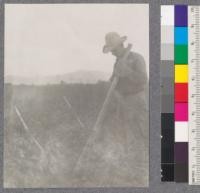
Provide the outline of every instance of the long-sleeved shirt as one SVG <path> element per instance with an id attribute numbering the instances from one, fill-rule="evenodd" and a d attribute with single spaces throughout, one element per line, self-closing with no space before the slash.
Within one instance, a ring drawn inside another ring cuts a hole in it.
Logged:
<path id="1" fill-rule="evenodd" d="M 120 94 L 125 95 L 132 95 L 144 90 L 147 83 L 147 79 L 146 66 L 144 59 L 140 54 L 134 52 L 130 52 L 128 56 L 125 60 L 123 65 L 127 65 L 128 69 L 129 69 L 125 76 L 119 76 L 119 79 L 116 89 Z M 115 71 L 116 65 L 119 59 L 117 59 L 115 64 L 114 67 L 113 73 L 111 79 L 112 80 L 115 75 Z"/>

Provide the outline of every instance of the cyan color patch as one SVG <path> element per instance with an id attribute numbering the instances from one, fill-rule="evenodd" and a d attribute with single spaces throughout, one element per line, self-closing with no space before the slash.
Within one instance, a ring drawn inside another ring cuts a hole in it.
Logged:
<path id="1" fill-rule="evenodd" d="M 178 45 L 176 44 L 181 45 L 179 44 L 183 45 L 188 44 L 188 28 L 186 27 L 175 27 L 175 44 Z"/>

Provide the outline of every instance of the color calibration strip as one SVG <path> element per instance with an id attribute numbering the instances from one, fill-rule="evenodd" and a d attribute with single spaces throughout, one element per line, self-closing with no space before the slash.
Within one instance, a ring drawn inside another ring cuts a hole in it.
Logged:
<path id="1" fill-rule="evenodd" d="M 162 103 L 161 108 L 161 156 L 162 154 L 161 163 L 161 181 L 188 182 L 188 9 L 187 5 L 166 5 L 161 7 L 161 99 Z"/>
<path id="2" fill-rule="evenodd" d="M 173 4 L 168 6 L 161 6 L 161 181 L 174 181 L 174 8 Z"/>
<path id="3" fill-rule="evenodd" d="M 162 129 L 161 148 L 162 153 L 161 166 L 162 181 L 187 182 L 191 185 L 200 185 L 200 6 L 174 5 L 161 6 L 161 89 L 161 98 L 162 102 L 161 115 L 161 125 Z"/>
<path id="4" fill-rule="evenodd" d="M 189 91 L 189 184 L 192 185 L 200 185 L 200 7 L 198 6 L 191 6 L 187 9 L 189 10 L 188 26 L 190 27 L 189 36 Z"/>
<path id="5" fill-rule="evenodd" d="M 174 32 L 174 61 L 175 79 L 174 96 L 175 128 L 175 132 L 174 155 L 174 182 L 188 182 L 188 9 L 187 5 L 175 5 L 174 8 L 175 25 Z"/>

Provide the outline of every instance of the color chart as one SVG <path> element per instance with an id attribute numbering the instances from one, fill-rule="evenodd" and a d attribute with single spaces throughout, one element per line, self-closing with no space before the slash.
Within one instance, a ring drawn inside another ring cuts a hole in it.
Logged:
<path id="1" fill-rule="evenodd" d="M 174 155 L 174 181 L 179 182 L 188 182 L 188 7 L 185 5 L 175 5 L 174 9 L 175 13 L 174 43 L 174 56 L 175 78 L 175 86 L 174 90 L 175 94 L 174 100 L 175 118 L 175 132 Z"/>
<path id="2" fill-rule="evenodd" d="M 163 5 L 161 8 L 161 152 L 162 156 L 161 161 L 161 181 L 188 182 L 192 185 L 200 185 L 200 6 L 174 5 Z"/>
<path id="3" fill-rule="evenodd" d="M 167 6 L 161 6 L 161 136 L 162 134 L 161 141 L 161 181 L 174 181 L 174 124 L 174 67 L 174 6 L 169 5 Z"/>
<path id="4" fill-rule="evenodd" d="M 161 99 L 162 103 L 161 112 L 161 152 L 162 156 L 161 163 L 161 176 L 162 181 L 188 182 L 188 9 L 187 5 L 166 5 L 161 7 Z"/>

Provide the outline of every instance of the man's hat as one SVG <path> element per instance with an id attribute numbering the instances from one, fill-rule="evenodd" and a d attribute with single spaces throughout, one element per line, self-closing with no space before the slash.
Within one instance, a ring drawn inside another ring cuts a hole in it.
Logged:
<path id="1" fill-rule="evenodd" d="M 107 53 L 111 51 L 116 47 L 125 41 L 127 38 L 126 36 L 120 37 L 120 35 L 115 32 L 108 32 L 110 33 L 106 34 L 105 39 L 106 44 L 105 45 L 103 48 L 103 53 Z"/>

